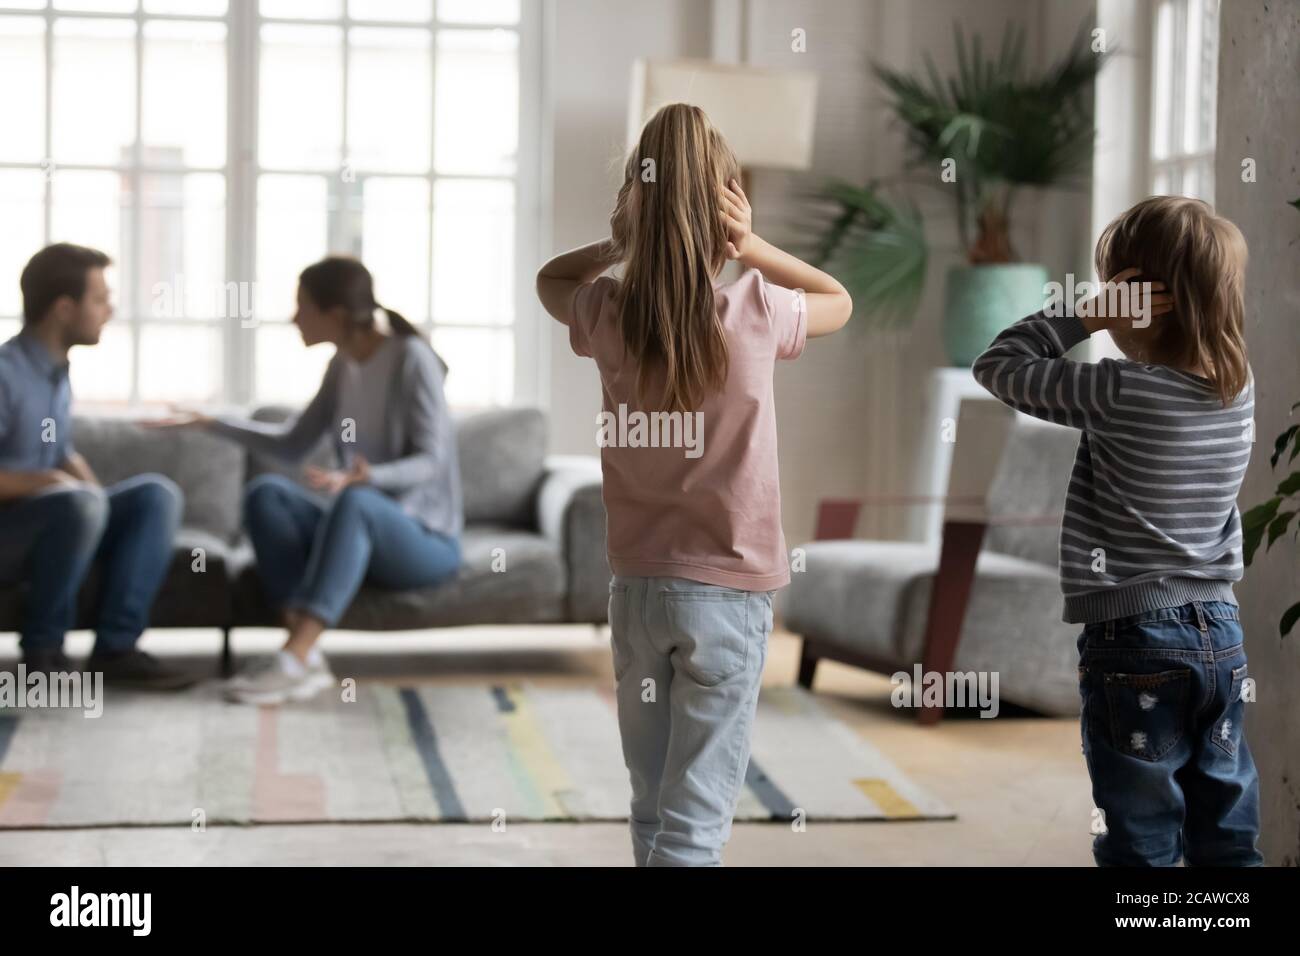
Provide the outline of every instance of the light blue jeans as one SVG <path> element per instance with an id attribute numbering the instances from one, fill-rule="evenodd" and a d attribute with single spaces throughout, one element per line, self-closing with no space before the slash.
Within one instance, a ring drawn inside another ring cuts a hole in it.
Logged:
<path id="1" fill-rule="evenodd" d="M 630 825 L 636 866 L 719 866 L 749 762 L 751 732 L 771 628 L 773 592 L 737 590 L 673 577 L 614 576 L 610 586 L 609 614 L 622 748 L 631 783 Z"/>

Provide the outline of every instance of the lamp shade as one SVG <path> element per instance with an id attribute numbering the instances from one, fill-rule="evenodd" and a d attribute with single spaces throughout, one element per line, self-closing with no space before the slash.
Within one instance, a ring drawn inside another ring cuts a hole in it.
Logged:
<path id="1" fill-rule="evenodd" d="M 811 167 L 816 98 L 816 76 L 810 72 L 770 70 L 698 60 L 638 60 L 633 65 L 628 124 L 628 147 L 634 146 L 644 125 L 662 106 L 679 101 L 701 107 L 724 135 L 744 168 L 805 170 Z"/>

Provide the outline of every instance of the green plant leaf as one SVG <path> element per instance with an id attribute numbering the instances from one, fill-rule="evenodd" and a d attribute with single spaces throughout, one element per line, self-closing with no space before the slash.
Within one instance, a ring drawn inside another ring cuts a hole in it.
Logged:
<path id="1" fill-rule="evenodd" d="M 1289 442 L 1293 440 L 1300 431 L 1300 424 L 1291 426 L 1277 437 L 1272 455 L 1270 456 L 1271 467 L 1275 467 L 1281 455 L 1285 450 Z"/>
<path id="2" fill-rule="evenodd" d="M 859 187 L 841 182 L 831 182 L 821 195 L 833 205 L 823 220 L 811 228 L 817 236 L 811 261 L 839 278 L 854 299 L 855 314 L 869 318 L 868 324 L 884 327 L 903 326 L 912 320 L 923 289 L 928 263 L 928 248 L 919 212 L 912 203 L 886 200 L 874 185 Z"/>
<path id="3" fill-rule="evenodd" d="M 1243 529 L 1249 530 L 1266 526 L 1275 516 L 1282 501 L 1281 497 L 1274 497 L 1248 510 L 1242 517 Z"/>
<path id="4" fill-rule="evenodd" d="M 1280 637 L 1286 637 L 1299 618 L 1300 620 L 1300 602 L 1296 602 L 1283 613 L 1279 623 Z"/>
<path id="5" fill-rule="evenodd" d="M 948 157 L 957 161 L 958 181 L 951 193 L 958 206 L 958 223 L 967 223 L 995 201 L 1004 208 L 1010 205 L 1012 191 L 1017 187 L 1067 185 L 1089 166 L 1094 129 L 1089 95 L 1108 54 L 1093 54 L 1086 21 L 1061 60 L 1032 76 L 1025 68 L 1025 30 L 1017 24 L 1005 29 L 997 55 L 988 55 L 978 34 L 968 38 L 959 25 L 954 25 L 956 71 L 944 79 L 928 54 L 922 57 L 924 70 L 919 78 L 875 62 L 871 70 L 889 97 L 890 106 L 906 134 L 912 164 L 933 173 L 935 165 Z M 969 251 L 972 241 L 962 228 L 962 241 Z"/>
<path id="6" fill-rule="evenodd" d="M 1275 497 L 1252 508 L 1241 517 L 1243 532 L 1243 559 L 1246 566 L 1250 565 L 1269 523 L 1276 515 L 1282 499 Z"/>
<path id="7" fill-rule="evenodd" d="M 1288 525 L 1290 521 L 1297 513 L 1296 511 L 1280 512 L 1269 524 L 1267 530 L 1268 534 L 1266 547 L 1266 551 L 1270 549 L 1275 540 L 1285 534 Z"/>
<path id="8" fill-rule="evenodd" d="M 1283 496 L 1288 496 L 1295 493 L 1300 490 L 1300 471 L 1292 473 L 1278 485 L 1276 493 Z"/>

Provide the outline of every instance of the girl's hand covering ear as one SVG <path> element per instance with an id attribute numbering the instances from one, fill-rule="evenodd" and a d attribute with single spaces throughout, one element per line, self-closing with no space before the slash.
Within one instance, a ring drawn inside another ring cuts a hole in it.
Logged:
<path id="1" fill-rule="evenodd" d="M 722 190 L 719 212 L 722 217 L 727 239 L 726 255 L 728 259 L 737 260 L 744 255 L 753 236 L 752 225 L 752 209 L 740 183 L 733 179 Z"/>

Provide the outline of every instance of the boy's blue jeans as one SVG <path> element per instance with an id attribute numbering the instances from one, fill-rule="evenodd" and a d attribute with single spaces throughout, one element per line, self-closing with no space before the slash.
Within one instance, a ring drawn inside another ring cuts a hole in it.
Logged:
<path id="1" fill-rule="evenodd" d="M 258 574 L 269 602 L 277 609 L 290 608 L 307 612 L 329 626 L 336 624 L 365 580 L 394 591 L 435 585 L 457 574 L 461 558 L 459 541 L 426 529 L 383 492 L 364 485 L 349 486 L 331 502 L 322 501 L 288 478 L 268 473 L 251 481 L 244 497 L 244 522 L 256 554 Z"/>
<path id="2" fill-rule="evenodd" d="M 19 641 L 24 653 L 60 650 L 66 630 L 73 626 L 79 591 L 92 564 L 98 561 L 102 574 L 101 598 L 97 613 L 94 654 L 112 656 L 131 650 L 148 624 L 152 605 L 173 560 L 173 541 L 183 510 L 183 495 L 175 483 L 161 475 L 141 474 L 106 488 L 85 484 L 51 486 L 29 496 L 0 505 L 0 582 L 24 582 L 27 586 Z"/>
<path id="3" fill-rule="evenodd" d="M 614 576 L 610 586 L 609 615 L 621 741 L 632 789 L 630 824 L 636 866 L 719 866 L 749 762 L 751 733 L 772 622 L 772 592 L 738 590 L 672 577 Z"/>
<path id="4" fill-rule="evenodd" d="M 1259 826 L 1259 779 L 1243 732 L 1247 664 L 1237 606 L 1221 602 L 1199 602 L 1088 625 L 1079 639 L 1082 746 L 1092 783 L 1094 803 L 1104 814 L 1092 849 L 1098 866 L 1173 866 L 1185 858 L 1187 865 L 1234 866 L 1262 865 L 1263 857 L 1256 848 Z"/>

